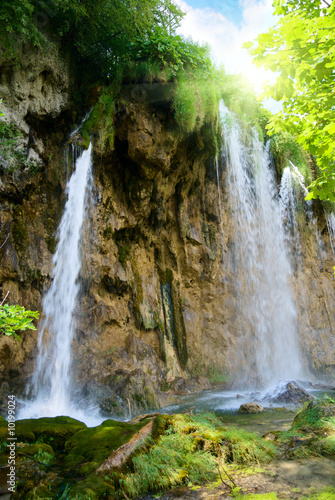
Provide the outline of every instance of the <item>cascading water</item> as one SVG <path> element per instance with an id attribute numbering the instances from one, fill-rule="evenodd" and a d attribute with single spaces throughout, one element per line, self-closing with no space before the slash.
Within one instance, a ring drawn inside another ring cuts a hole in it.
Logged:
<path id="1" fill-rule="evenodd" d="M 227 164 L 231 211 L 235 229 L 232 246 L 234 255 L 237 295 L 237 305 L 239 325 L 239 341 L 240 357 L 237 361 L 241 384 L 261 387 L 265 387 L 275 383 L 281 379 L 295 379 L 302 376 L 302 366 L 297 334 L 297 314 L 290 286 L 291 269 L 285 242 L 285 232 L 282 217 L 282 211 L 279 201 L 270 159 L 269 148 L 262 145 L 255 129 L 249 137 L 243 136 L 240 127 L 223 103 L 221 102 L 220 111 L 225 143 L 225 156 Z"/>
<path id="2" fill-rule="evenodd" d="M 75 160 L 75 169 L 67 185 L 66 190 L 68 197 L 58 231 L 58 243 L 53 260 L 54 266 L 54 276 L 50 287 L 43 300 L 43 319 L 39 334 L 38 347 L 39 351 L 36 361 L 36 366 L 32 381 L 32 391 L 36 399 L 22 410 L 20 417 L 24 418 L 46 416 L 67 415 L 88 420 L 83 413 L 77 410 L 72 399 L 71 368 L 71 350 L 74 333 L 74 315 L 77 303 L 79 289 L 78 278 L 81 267 L 81 254 L 80 247 L 82 228 L 91 199 L 93 181 L 92 176 L 92 144 Z"/>
<path id="3" fill-rule="evenodd" d="M 331 247 L 334 255 L 335 257 L 335 216 L 334 212 L 330 212 L 332 213 L 327 213 L 325 214 L 326 218 L 328 231 L 330 240 Z"/>

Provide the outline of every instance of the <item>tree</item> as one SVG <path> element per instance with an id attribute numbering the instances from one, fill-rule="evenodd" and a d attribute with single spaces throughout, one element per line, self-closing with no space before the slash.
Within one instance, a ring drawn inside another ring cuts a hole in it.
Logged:
<path id="1" fill-rule="evenodd" d="M 158 26 L 171 35 L 179 24 L 184 13 L 170 0 L 17 0 L 3 0 L 0 6 L 0 43 L 3 48 L 7 46 L 11 48 L 11 52 L 15 53 L 18 41 L 29 41 L 39 46 L 43 41 L 43 36 L 38 28 L 44 33 L 49 32 L 58 37 L 67 50 L 70 48 L 79 68 L 87 74 L 92 73 L 92 80 L 112 75 L 120 57 L 126 53 L 128 44 L 139 37 L 144 38 Z"/>
<path id="2" fill-rule="evenodd" d="M 319 177 L 310 186 L 309 199 L 317 197 L 335 202 L 335 164 L 334 160 L 335 146 L 335 34 L 335 1 L 330 6 L 326 1 L 314 0 L 274 0 L 275 13 L 281 16 L 277 25 L 266 33 L 258 36 L 255 46 L 252 42 L 245 45 L 254 57 L 256 64 L 278 73 L 276 84 L 267 88 L 266 95 L 283 102 L 283 110 L 272 118 L 268 127 L 271 134 L 283 129 L 295 134 L 297 139 L 316 159 Z"/>

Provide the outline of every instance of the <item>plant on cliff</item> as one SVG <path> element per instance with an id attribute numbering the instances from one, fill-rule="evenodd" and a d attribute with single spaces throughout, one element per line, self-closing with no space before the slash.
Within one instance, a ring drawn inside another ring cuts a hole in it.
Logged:
<path id="1" fill-rule="evenodd" d="M 39 315 L 38 311 L 33 311 L 27 310 L 23 307 L 18 305 L 11 305 L 5 304 L 0 306 L 0 334 L 3 334 L 7 336 L 13 336 L 17 339 L 21 340 L 16 331 L 24 331 L 28 329 L 33 330 L 37 330 L 33 323 L 33 319 L 38 319 Z"/>
<path id="2" fill-rule="evenodd" d="M 334 120 L 335 98 L 334 90 L 335 74 L 335 3 L 317 2 L 310 0 L 291 1 L 274 0 L 275 13 L 281 16 L 278 24 L 267 33 L 258 36 L 256 46 L 251 43 L 244 45 L 252 49 L 251 52 L 257 65 L 266 67 L 278 73 L 276 84 L 267 89 L 267 95 L 283 102 L 283 110 L 271 119 L 269 127 L 270 133 L 285 129 L 296 136 L 297 140 L 313 155 L 322 171 L 321 176 L 311 184 L 308 199 L 319 197 L 335 202 L 335 165 L 334 160 L 335 144 L 334 139 L 335 127 Z"/>
<path id="3" fill-rule="evenodd" d="M 13 123 L 9 123 L 1 119 L 5 114 L 0 111 L 0 169 L 14 173 L 18 171 L 26 169 L 25 170 L 35 174 L 39 169 L 40 165 L 35 161 L 31 159 L 28 160 L 27 153 L 24 147 L 22 139 L 23 139 L 23 134 Z"/>

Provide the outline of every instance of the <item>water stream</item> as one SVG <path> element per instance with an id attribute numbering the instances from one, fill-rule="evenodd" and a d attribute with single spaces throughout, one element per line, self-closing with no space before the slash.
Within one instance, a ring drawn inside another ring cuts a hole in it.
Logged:
<path id="1" fill-rule="evenodd" d="M 78 279 L 81 266 L 81 240 L 82 228 L 91 200 L 93 182 L 92 173 L 92 144 L 89 148 L 81 153 L 75 160 L 75 168 L 67 184 L 66 191 L 68 197 L 58 231 L 58 242 L 55 254 L 53 258 L 54 268 L 54 274 L 52 283 L 43 300 L 43 318 L 41 323 L 38 344 L 38 355 L 30 389 L 34 396 L 34 400 L 21 411 L 20 418 L 27 418 L 45 416 L 67 415 L 87 421 L 91 418 L 87 413 L 79 410 L 73 399 L 74 389 L 71 380 L 72 346 L 75 327 L 75 321 L 74 316 L 77 304 L 79 289 Z M 94 421 L 96 416 L 92 415 Z"/>
<path id="2" fill-rule="evenodd" d="M 265 387 L 276 384 L 278 380 L 303 378 L 303 373 L 297 327 L 297 314 L 290 283 L 292 272 L 288 253 L 287 234 L 284 227 L 283 214 L 283 204 L 284 188 L 279 198 L 269 152 L 269 145 L 265 147 L 260 140 L 255 129 L 249 135 L 244 132 L 227 108 L 221 103 L 220 111 L 225 143 L 225 157 L 227 166 L 231 213 L 234 227 L 233 243 L 236 280 L 240 356 L 239 361 L 242 386 Z"/>

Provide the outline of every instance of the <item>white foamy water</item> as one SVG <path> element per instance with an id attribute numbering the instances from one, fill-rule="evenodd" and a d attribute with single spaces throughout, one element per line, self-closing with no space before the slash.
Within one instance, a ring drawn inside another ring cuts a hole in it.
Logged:
<path id="1" fill-rule="evenodd" d="M 330 240 L 331 247 L 334 255 L 335 257 L 335 216 L 334 212 L 330 212 L 332 213 L 325 213 L 327 224 L 328 231 Z"/>
<path id="2" fill-rule="evenodd" d="M 35 369 L 32 380 L 31 388 L 34 398 L 32 402 L 26 402 L 20 413 L 20 418 L 28 418 L 65 415 L 82 420 L 91 425 L 95 425 L 101 421 L 94 408 L 81 410 L 79 405 L 73 402 L 73 387 L 71 381 L 72 344 L 75 326 L 74 315 L 77 304 L 79 289 L 78 279 L 81 266 L 81 238 L 82 228 L 91 200 L 92 184 L 92 144 L 76 160 L 75 169 L 67 185 L 66 190 L 68 197 L 58 231 L 58 243 L 53 260 L 54 266 L 54 274 L 52 283 L 43 300 L 43 315 L 38 342 L 38 352 Z"/>
<path id="3" fill-rule="evenodd" d="M 240 368 L 242 375 L 241 383 L 266 387 L 282 379 L 294 379 L 302 377 L 302 366 L 297 327 L 297 314 L 290 283 L 292 273 L 289 259 L 283 220 L 283 208 L 280 204 L 269 154 L 269 149 L 261 143 L 255 129 L 249 138 L 242 132 L 237 122 L 222 102 L 220 109 L 221 119 L 224 133 L 225 147 L 229 183 L 231 211 L 235 230 L 233 243 L 236 279 L 236 287 L 238 292 L 237 307 L 237 320 L 239 324 Z"/>

